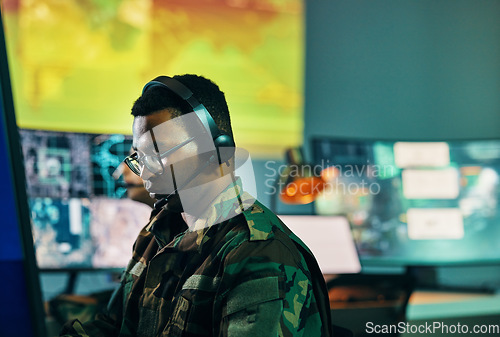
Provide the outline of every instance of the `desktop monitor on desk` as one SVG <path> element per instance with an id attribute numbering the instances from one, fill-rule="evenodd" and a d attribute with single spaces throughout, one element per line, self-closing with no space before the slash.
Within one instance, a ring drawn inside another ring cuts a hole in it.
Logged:
<path id="1" fill-rule="evenodd" d="M 20 129 L 22 149 L 25 161 L 29 204 L 38 266 L 44 271 L 119 270 L 125 268 L 131 256 L 133 244 L 141 228 L 146 225 L 151 211 L 151 207 L 126 198 L 126 186 L 121 176 L 117 181 L 113 174 L 125 156 L 129 154 L 133 137 L 116 134 L 97 134 Z"/>
<path id="2" fill-rule="evenodd" d="M 315 257 L 322 273 L 326 275 L 351 274 L 359 273 L 362 270 L 347 219 L 342 216 L 286 215 L 279 215 L 279 217 L 288 228 L 307 245 Z"/>
<path id="3" fill-rule="evenodd" d="M 363 266 L 440 266 L 486 264 L 500 264 L 500 209 L 499 205 L 500 189 L 500 140 L 466 140 L 423 142 L 324 138 L 313 138 L 312 145 L 315 171 L 323 171 L 323 177 L 328 180 L 328 186 L 323 194 L 315 203 L 316 213 L 322 215 L 345 215 L 349 220 L 361 261 Z"/>

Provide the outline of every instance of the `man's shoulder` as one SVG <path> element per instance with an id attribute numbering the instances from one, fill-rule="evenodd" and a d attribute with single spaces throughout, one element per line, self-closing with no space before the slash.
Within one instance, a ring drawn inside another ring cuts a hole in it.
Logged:
<path id="1" fill-rule="evenodd" d="M 310 254 L 310 250 L 280 219 L 277 215 L 257 200 L 252 205 L 244 210 L 241 215 L 232 220 L 238 223 L 233 227 L 237 233 L 228 233 L 235 244 L 233 247 L 245 243 L 256 245 L 274 245 L 279 244 L 293 250 L 300 249 L 303 253 Z"/>
<path id="2" fill-rule="evenodd" d="M 282 232 L 288 235 L 290 232 L 277 216 L 271 211 L 257 200 L 255 200 L 253 204 L 244 209 L 239 216 L 237 216 L 230 220 L 232 230 L 238 232 L 239 240 L 252 241 L 268 241 L 274 239 L 278 233 Z"/>
<path id="3" fill-rule="evenodd" d="M 274 213 L 258 202 L 244 211 L 235 221 L 225 236 L 226 240 L 221 250 L 215 250 L 225 265 L 225 273 L 232 275 L 238 275 L 239 280 L 251 279 L 271 276 L 300 282 L 316 278 L 321 279 L 321 273 L 313 255 L 307 247 Z M 294 277 L 298 272 L 303 279 Z"/>
<path id="4" fill-rule="evenodd" d="M 268 240 L 274 238 L 276 234 L 276 229 L 281 228 L 279 220 L 276 215 L 267 209 L 266 207 L 256 200 L 253 205 L 246 209 L 242 214 L 244 217 L 249 234 L 248 241 L 255 241 Z"/>

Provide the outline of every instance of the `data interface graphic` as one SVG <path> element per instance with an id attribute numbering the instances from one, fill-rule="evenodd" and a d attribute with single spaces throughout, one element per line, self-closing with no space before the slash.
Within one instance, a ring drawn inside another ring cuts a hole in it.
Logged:
<path id="1" fill-rule="evenodd" d="M 316 213 L 320 215 L 345 215 L 349 220 L 360 258 L 364 264 L 387 265 L 440 265 L 482 263 L 498 263 L 500 259 L 500 165 L 500 140 L 486 140 L 419 142 L 351 139 L 318 138 L 313 141 L 314 169 L 327 180 L 327 186 L 315 203 Z"/>
<path id="2" fill-rule="evenodd" d="M 31 220 L 38 266 L 43 269 L 80 268 L 88 269 L 93 268 L 124 268 L 130 258 L 132 245 L 141 228 L 147 223 L 151 210 L 148 206 L 126 199 L 126 186 L 122 178 L 118 173 L 123 159 L 130 153 L 133 139 L 130 135 L 77 133 L 21 129 L 20 135 L 27 181 L 27 187 Z"/>

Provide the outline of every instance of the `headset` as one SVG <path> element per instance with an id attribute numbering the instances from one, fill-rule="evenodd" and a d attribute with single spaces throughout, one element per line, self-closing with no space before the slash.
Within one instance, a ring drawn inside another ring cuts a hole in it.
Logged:
<path id="1" fill-rule="evenodd" d="M 212 117 L 204 105 L 200 103 L 189 88 L 176 79 L 166 76 L 158 76 L 143 87 L 142 95 L 148 90 L 154 87 L 162 87 L 167 89 L 175 94 L 189 104 L 205 129 L 212 137 L 215 148 L 216 148 L 219 161 L 219 164 L 226 163 L 233 157 L 235 145 L 233 138 L 219 129 Z M 183 185 L 184 186 L 197 176 L 203 170 L 215 161 L 215 156 L 211 156 L 211 158 L 201 167 L 191 175 Z M 176 188 L 174 192 L 156 202 L 154 206 L 156 210 L 167 204 L 168 199 L 177 193 L 182 186 Z"/>
<path id="2" fill-rule="evenodd" d="M 219 159 L 219 163 L 227 162 L 232 156 L 232 151 L 229 149 L 234 149 L 235 145 L 233 138 L 219 129 L 212 117 L 204 105 L 200 103 L 189 88 L 176 79 L 166 76 L 159 76 L 145 85 L 142 91 L 142 95 L 148 90 L 154 87 L 164 87 L 172 92 L 189 104 L 207 132 L 211 134 Z M 230 148 L 225 151 L 220 151 L 219 148 Z"/>

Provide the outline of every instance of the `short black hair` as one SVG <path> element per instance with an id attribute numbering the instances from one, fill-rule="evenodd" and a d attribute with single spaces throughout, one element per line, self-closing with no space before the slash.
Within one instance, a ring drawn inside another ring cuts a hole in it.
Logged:
<path id="1" fill-rule="evenodd" d="M 172 76 L 173 78 L 182 83 L 192 91 L 195 97 L 200 103 L 204 105 L 214 120 L 219 129 L 231 137 L 233 136 L 229 111 L 224 94 L 214 82 L 202 76 L 190 74 Z M 131 113 L 134 117 L 141 116 L 147 116 L 156 113 L 161 110 L 169 108 L 173 109 L 172 114 L 176 117 L 193 111 L 190 105 L 175 93 L 163 87 L 153 87 L 149 89 L 134 102 Z"/>

